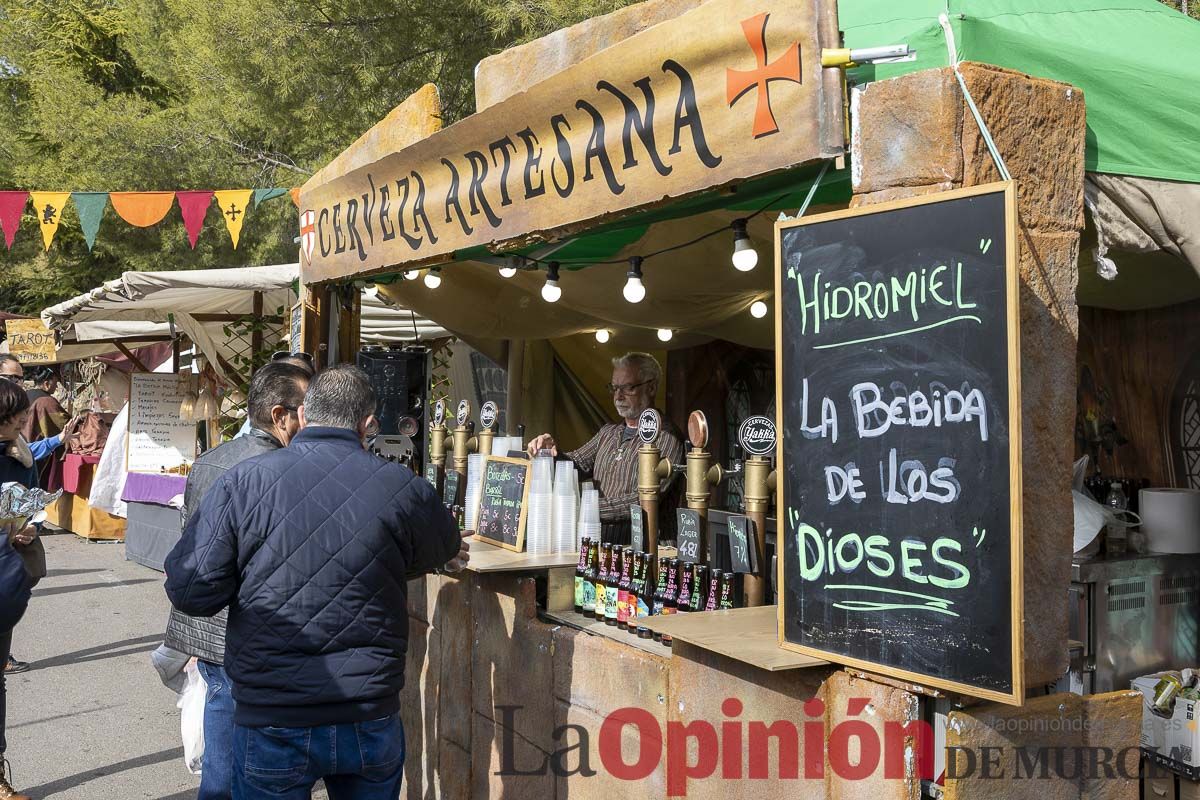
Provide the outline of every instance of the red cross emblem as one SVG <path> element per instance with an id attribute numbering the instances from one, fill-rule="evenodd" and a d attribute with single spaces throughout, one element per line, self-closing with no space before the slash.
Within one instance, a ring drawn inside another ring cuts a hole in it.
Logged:
<path id="1" fill-rule="evenodd" d="M 306 210 L 300 216 L 301 227 L 300 229 L 302 250 L 307 261 L 311 261 L 311 256 L 315 247 L 316 239 L 316 230 L 315 226 L 316 216 L 314 211 L 310 210 Z"/>
<path id="2" fill-rule="evenodd" d="M 763 13 L 742 21 L 741 25 L 745 36 L 756 59 L 756 68 L 752 70 L 727 69 L 727 102 L 730 107 L 753 88 L 757 90 L 756 106 L 753 130 L 753 137 L 758 138 L 778 132 L 779 128 L 770 105 L 769 85 L 771 81 L 784 80 L 801 84 L 801 68 L 798 42 L 791 43 L 783 54 L 773 62 L 768 62 L 765 37 L 769 14 Z"/>

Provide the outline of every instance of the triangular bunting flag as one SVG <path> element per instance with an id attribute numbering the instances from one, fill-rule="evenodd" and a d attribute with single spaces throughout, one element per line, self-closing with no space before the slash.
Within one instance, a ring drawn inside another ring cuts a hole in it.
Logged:
<path id="1" fill-rule="evenodd" d="M 161 221 L 171 208 L 175 196 L 175 192 L 112 192 L 109 196 L 115 211 L 128 223 L 137 227 L 150 227 Z"/>
<path id="2" fill-rule="evenodd" d="M 194 249 L 213 195 L 213 191 L 178 191 L 176 195 L 181 211 L 190 246 Z"/>
<path id="3" fill-rule="evenodd" d="M 44 245 L 44 249 L 48 251 L 60 223 L 62 211 L 70 196 L 70 192 L 32 192 L 30 196 L 42 233 Z"/>
<path id="4" fill-rule="evenodd" d="M 296 187 L 289 190 L 289 194 L 292 200 L 294 205 L 299 209 L 299 202 L 300 188 Z"/>
<path id="5" fill-rule="evenodd" d="M 12 246 L 28 196 L 28 192 L 20 191 L 0 191 L 0 228 L 3 232 L 6 245 L 10 251 Z"/>
<path id="6" fill-rule="evenodd" d="M 90 253 L 93 247 L 94 243 L 107 201 L 108 194 L 104 192 L 73 192 L 72 197 L 75 204 L 80 221 L 81 228 Z"/>
<path id="7" fill-rule="evenodd" d="M 286 194 L 288 190 L 284 188 L 262 188 L 254 190 L 253 197 L 253 205 L 256 207 L 266 201 Z"/>
<path id="8" fill-rule="evenodd" d="M 224 190 L 215 192 L 219 209 L 224 217 L 227 228 L 230 234 L 234 249 L 237 248 L 246 210 L 252 193 L 250 189 L 244 190 Z"/>

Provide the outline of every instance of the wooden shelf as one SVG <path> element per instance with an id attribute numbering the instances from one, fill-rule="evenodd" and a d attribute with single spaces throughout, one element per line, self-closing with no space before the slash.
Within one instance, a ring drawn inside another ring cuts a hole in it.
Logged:
<path id="1" fill-rule="evenodd" d="M 624 627 L 610 626 L 591 617 L 586 617 L 575 612 L 573 609 L 543 612 L 547 619 L 581 630 L 587 633 L 611 639 L 663 658 L 669 658 L 672 649 L 652 639 L 639 639 L 635 634 L 627 632 Z"/>
<path id="2" fill-rule="evenodd" d="M 673 639 L 770 671 L 776 671 L 824 665 L 828 662 L 778 647 L 777 620 L 778 609 L 775 605 L 718 611 L 686 613 L 648 617 L 642 624 L 653 630 L 671 635 Z"/>
<path id="3" fill-rule="evenodd" d="M 470 546 L 470 560 L 466 568 L 468 571 L 483 573 L 536 570 L 565 567 L 574 568 L 578 562 L 579 552 L 547 555 L 536 555 L 525 552 L 515 552 L 480 540 L 472 536 L 466 539 Z"/>

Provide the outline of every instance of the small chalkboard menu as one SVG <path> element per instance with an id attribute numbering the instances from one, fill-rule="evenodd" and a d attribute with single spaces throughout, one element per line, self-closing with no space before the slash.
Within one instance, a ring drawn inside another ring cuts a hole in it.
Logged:
<path id="1" fill-rule="evenodd" d="M 645 552 L 644 535 L 644 511 L 640 505 L 635 504 L 630 506 L 631 534 L 631 546 L 634 552 Z"/>
<path id="2" fill-rule="evenodd" d="M 461 500 L 460 493 L 460 488 L 462 476 L 459 472 L 452 470 L 446 470 L 443 485 L 443 502 L 448 507 L 459 505 Z"/>
<path id="3" fill-rule="evenodd" d="M 425 479 L 434 487 L 435 491 L 439 490 L 439 486 L 440 470 L 438 465 L 431 462 L 425 466 L 424 475 Z"/>
<path id="4" fill-rule="evenodd" d="M 751 574 L 757 575 L 759 571 L 759 559 L 757 551 L 757 541 L 753 521 L 744 515 L 730 515 L 727 523 L 732 571 L 736 573 Z"/>
<path id="5" fill-rule="evenodd" d="M 785 648 L 908 681 L 1010 704 L 1023 702 L 1019 340 L 1019 291 L 1015 244 L 1015 186 L 1006 182 L 778 223 L 776 229 L 776 365 L 778 406 L 780 642 Z"/>
<path id="6" fill-rule="evenodd" d="M 476 533 L 476 537 L 513 551 L 523 551 L 524 543 L 531 462 L 527 460 L 489 455 L 485 462 Z"/>
<path id="7" fill-rule="evenodd" d="M 701 517 L 694 509 L 678 508 L 677 513 L 677 520 L 676 543 L 678 552 L 677 557 L 679 561 L 690 563 L 696 563 L 700 561 L 701 553 Z"/>

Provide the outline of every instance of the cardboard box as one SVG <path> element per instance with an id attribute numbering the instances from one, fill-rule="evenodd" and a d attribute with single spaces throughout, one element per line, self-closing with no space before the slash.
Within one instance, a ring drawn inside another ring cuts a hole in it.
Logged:
<path id="1" fill-rule="evenodd" d="M 1131 687 L 1143 694 L 1143 710 L 1140 746 L 1154 755 L 1155 761 L 1192 778 L 1200 778 L 1200 701 L 1177 698 L 1170 718 L 1158 715 L 1153 709 L 1154 688 L 1162 673 L 1135 678 Z"/>
<path id="2" fill-rule="evenodd" d="M 1169 777 L 1143 777 L 1142 782 L 1142 800 L 1179 800 L 1176 788 L 1176 779 L 1173 775 Z"/>

